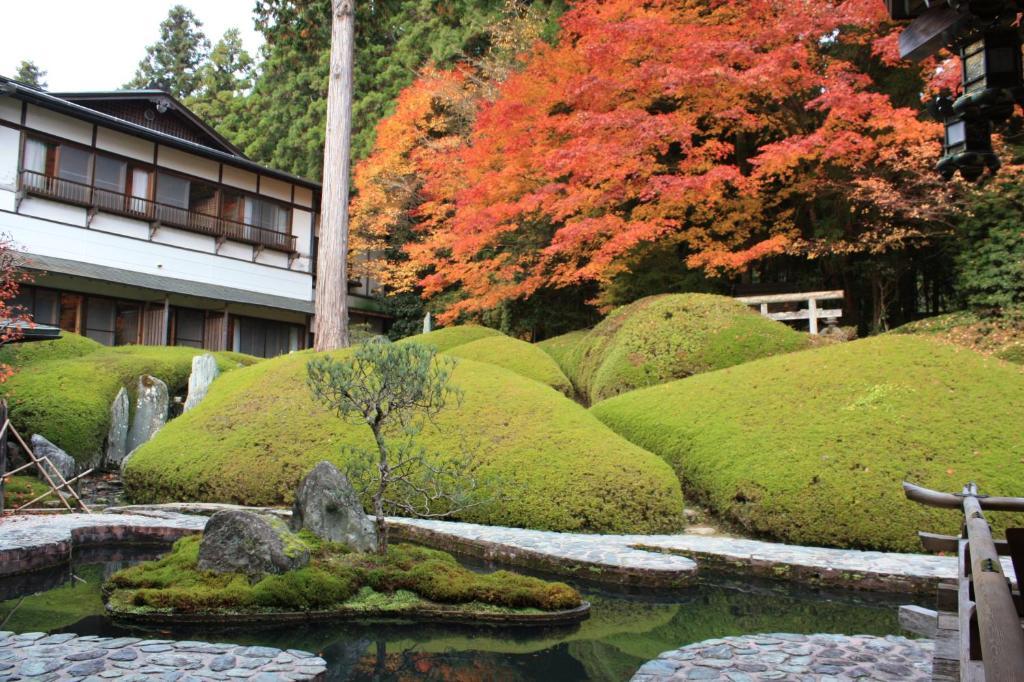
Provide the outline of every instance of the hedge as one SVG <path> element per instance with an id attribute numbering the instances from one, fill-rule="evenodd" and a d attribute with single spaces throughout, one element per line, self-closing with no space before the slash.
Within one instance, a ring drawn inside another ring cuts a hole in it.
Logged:
<path id="1" fill-rule="evenodd" d="M 12 423 L 26 439 L 33 433 L 41 434 L 69 453 L 81 464 L 95 464 L 101 455 L 109 427 L 111 403 L 121 387 L 127 387 L 133 399 L 136 380 L 142 373 L 154 376 L 167 383 L 172 395 L 184 394 L 191 369 L 192 357 L 205 351 L 184 347 L 126 346 L 113 348 L 102 348 L 77 357 L 51 353 L 51 359 L 39 358 L 17 371 L 13 377 L 0 387 L 0 393 L 10 402 Z M 234 353 L 215 353 L 222 371 L 253 362 L 257 359 Z"/>
<path id="2" fill-rule="evenodd" d="M 584 337 L 568 355 L 563 365 L 574 371 L 570 378 L 582 395 L 593 403 L 638 388 L 654 385 L 700 373 L 724 368 L 764 357 L 807 348 L 809 336 L 758 314 L 745 305 L 729 298 L 705 294 L 679 294 L 645 298 L 614 311 Z"/>
<path id="3" fill-rule="evenodd" d="M 913 336 L 889 335 L 766 359 L 617 397 L 592 407 L 593 414 L 629 440 L 663 456 L 676 470 L 688 493 L 750 533 L 792 543 L 919 552 L 917 530 L 957 534 L 962 520 L 956 511 L 932 509 L 905 500 L 900 486 L 903 480 L 944 491 L 958 491 L 966 481 L 977 481 L 984 493 L 1024 496 L 1024 437 L 1019 429 L 1024 408 L 1024 375 L 1018 367 L 968 351 Z M 990 515 L 997 534 L 1010 523 L 1004 515 Z"/>
<path id="4" fill-rule="evenodd" d="M 584 338 L 589 334 L 589 330 L 579 330 L 541 341 L 536 345 L 550 356 L 570 379 L 578 373 L 578 369 L 571 361 L 575 349 Z"/>
<path id="5" fill-rule="evenodd" d="M 51 341 L 7 344 L 0 349 L 0 364 L 6 364 L 15 369 L 23 368 L 38 362 L 79 357 L 101 350 L 105 347 L 93 340 L 73 333 L 63 332 L 61 338 Z"/>
<path id="6" fill-rule="evenodd" d="M 452 379 L 463 391 L 462 405 L 449 407 L 421 437 L 421 443 L 433 453 L 463 453 L 467 447 L 479 453 L 484 465 L 480 474 L 505 478 L 505 500 L 472 509 L 462 516 L 467 521 L 565 531 L 626 532 L 660 532 L 679 528 L 683 502 L 679 484 L 670 467 L 658 457 L 616 436 L 579 405 L 543 385 L 495 365 L 460 359 Z M 228 374 L 215 383 L 201 405 L 168 424 L 127 463 L 124 481 L 128 495 L 136 502 L 183 500 L 228 502 L 255 505 L 291 504 L 299 480 L 324 458 L 345 466 L 344 446 L 371 446 L 369 428 L 343 422 L 312 401 L 306 381 L 306 363 L 314 354 L 305 352 L 273 359 Z"/>
<path id="7" fill-rule="evenodd" d="M 502 335 L 483 338 L 451 349 L 446 354 L 465 359 L 488 363 L 502 367 L 522 376 L 547 385 L 570 397 L 575 393 L 570 381 L 551 357 L 532 344 Z"/>

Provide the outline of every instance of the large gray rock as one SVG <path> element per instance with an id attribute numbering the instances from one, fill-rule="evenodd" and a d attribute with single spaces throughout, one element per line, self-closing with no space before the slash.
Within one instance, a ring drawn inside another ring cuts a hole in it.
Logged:
<path id="1" fill-rule="evenodd" d="M 187 397 L 182 412 L 186 412 L 198 405 L 206 395 L 212 382 L 219 376 L 219 371 L 215 357 L 209 353 L 193 357 L 191 373 L 188 384 Z"/>
<path id="2" fill-rule="evenodd" d="M 300 483 L 293 508 L 292 529 L 296 531 L 307 529 L 322 539 L 346 544 L 355 551 L 364 552 L 374 551 L 377 546 L 377 535 L 374 523 L 365 513 L 356 493 L 347 478 L 331 462 L 321 461 Z"/>
<path id="3" fill-rule="evenodd" d="M 167 420 L 169 405 L 169 396 L 168 389 L 165 383 L 159 379 L 148 375 L 144 375 L 138 378 L 134 417 L 128 434 L 127 449 L 129 453 L 150 440 L 165 424 Z"/>
<path id="4" fill-rule="evenodd" d="M 77 466 L 74 458 L 41 435 L 33 434 L 30 440 L 30 447 L 37 458 L 47 457 L 65 479 L 69 480 L 75 476 Z M 52 478 L 52 469 L 46 466 L 45 471 Z M 61 484 L 54 478 L 54 483 Z"/>
<path id="5" fill-rule="evenodd" d="M 309 552 L 305 545 L 290 531 L 283 520 L 242 510 L 219 511 L 212 516 L 206 525 L 200 545 L 197 565 L 199 569 L 222 573 L 243 573 L 254 581 L 267 574 L 280 574 L 306 566 L 309 561 Z"/>
<path id="6" fill-rule="evenodd" d="M 108 464 L 119 466 L 129 452 L 128 447 L 129 421 L 130 417 L 129 410 L 129 400 L 127 391 L 122 387 L 117 394 L 111 406 L 111 422 L 108 432 L 106 452 L 106 460 Z"/>

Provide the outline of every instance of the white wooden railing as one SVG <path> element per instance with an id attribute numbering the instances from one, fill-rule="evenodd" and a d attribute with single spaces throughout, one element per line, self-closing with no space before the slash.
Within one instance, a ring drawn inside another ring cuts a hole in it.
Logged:
<path id="1" fill-rule="evenodd" d="M 759 308 L 761 314 L 771 319 L 781 321 L 808 320 L 810 333 L 815 335 L 819 333 L 819 320 L 836 320 L 842 317 L 842 308 L 823 308 L 818 303 L 822 301 L 842 300 L 844 296 L 844 290 L 814 292 L 740 297 L 735 299 L 750 306 Z M 781 304 L 803 303 L 807 302 L 807 307 L 796 310 L 787 310 L 772 312 L 769 306 Z"/>

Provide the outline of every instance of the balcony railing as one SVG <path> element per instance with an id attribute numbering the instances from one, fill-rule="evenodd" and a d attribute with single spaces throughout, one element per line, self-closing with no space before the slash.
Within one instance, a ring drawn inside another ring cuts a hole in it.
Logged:
<path id="1" fill-rule="evenodd" d="M 294 236 L 274 230 L 247 224 L 120 193 L 24 169 L 21 173 L 21 189 L 29 194 L 45 197 L 94 209 L 182 229 L 206 235 L 228 239 L 288 253 L 294 253 L 296 240 Z"/>

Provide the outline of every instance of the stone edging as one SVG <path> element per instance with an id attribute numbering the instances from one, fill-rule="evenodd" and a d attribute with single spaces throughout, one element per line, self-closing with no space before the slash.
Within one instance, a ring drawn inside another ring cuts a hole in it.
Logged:
<path id="1" fill-rule="evenodd" d="M 555 626 L 575 624 L 588 618 L 591 606 L 589 602 L 583 602 L 580 606 L 572 609 L 536 614 L 468 613 L 446 606 L 417 607 L 398 611 L 382 609 L 260 613 L 248 614 L 221 614 L 123 613 L 107 607 L 108 614 L 119 621 L 150 626 L 159 625 L 215 625 L 225 627 L 236 627 L 240 625 L 279 625 L 283 623 L 297 623 L 373 619 L 394 619 L 492 626 Z"/>
<path id="2" fill-rule="evenodd" d="M 641 667 L 632 678 L 632 682 L 666 682 L 678 680 L 721 680 L 757 682 L 764 680 L 799 680 L 808 682 L 870 680 L 910 682 L 930 682 L 932 674 L 932 656 L 935 646 L 931 640 L 913 640 L 896 636 L 801 635 L 774 633 L 707 640 L 664 653 Z"/>
<path id="3" fill-rule="evenodd" d="M 189 641 L 147 640 L 132 637 L 110 638 L 64 634 L 26 633 L 18 635 L 0 631 L 0 679 L 52 680 L 147 679 L 173 679 L 179 681 L 246 679 L 263 682 L 286 680 L 309 682 L 326 680 L 326 660 L 308 652 L 267 647 Z"/>

